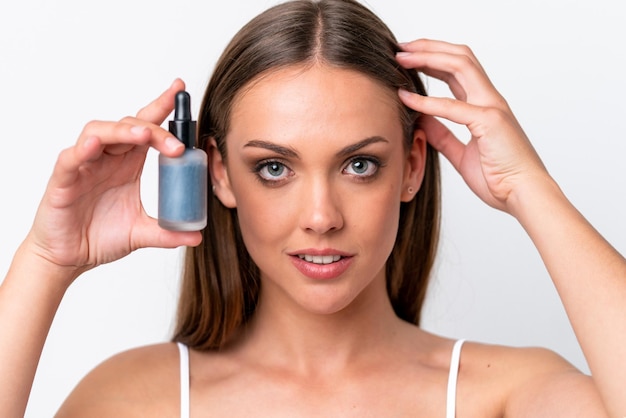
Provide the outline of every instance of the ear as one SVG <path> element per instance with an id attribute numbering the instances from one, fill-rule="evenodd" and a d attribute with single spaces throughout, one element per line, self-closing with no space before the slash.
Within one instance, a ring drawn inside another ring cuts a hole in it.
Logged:
<path id="1" fill-rule="evenodd" d="M 210 138 L 209 142 L 209 146 L 207 151 L 209 160 L 209 173 L 211 178 L 211 182 L 213 186 L 213 192 L 223 205 L 229 208 L 234 208 L 237 206 L 235 197 L 231 185 L 228 173 L 227 167 L 218 148 L 214 138 Z"/>
<path id="2" fill-rule="evenodd" d="M 427 144 L 425 131 L 418 129 L 413 132 L 413 140 L 405 161 L 405 169 L 401 194 L 401 201 L 406 202 L 412 200 L 420 188 L 423 180 L 426 162 L 426 154 Z"/>

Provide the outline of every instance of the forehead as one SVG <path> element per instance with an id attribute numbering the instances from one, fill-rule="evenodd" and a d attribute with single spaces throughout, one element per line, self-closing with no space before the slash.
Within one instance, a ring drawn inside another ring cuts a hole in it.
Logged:
<path id="1" fill-rule="evenodd" d="M 360 138 L 373 135 L 401 135 L 402 130 L 400 112 L 400 105 L 396 92 L 368 76 L 353 70 L 343 69 L 320 64 L 309 66 L 299 66 L 283 68 L 262 76 L 252 82 L 240 92 L 234 103 L 232 108 L 229 138 L 255 139 L 251 137 L 267 137 L 273 139 L 336 137 Z"/>

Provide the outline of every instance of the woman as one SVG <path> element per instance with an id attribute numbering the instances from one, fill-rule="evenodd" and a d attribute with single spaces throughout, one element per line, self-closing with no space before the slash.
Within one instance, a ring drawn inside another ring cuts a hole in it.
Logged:
<path id="1" fill-rule="evenodd" d="M 188 255 L 175 339 L 186 345 L 163 344 L 130 351 L 106 361 L 83 380 L 59 411 L 59 416 L 138 415 L 185 415 L 190 401 L 194 416 L 407 416 L 493 416 L 618 415 L 625 410 L 620 380 L 625 332 L 606 337 L 599 325 L 624 316 L 626 263 L 570 205 L 546 171 L 502 97 L 495 90 L 468 48 L 424 39 L 398 47 L 385 26 L 364 8 L 350 1 L 292 2 L 263 13 L 237 35 L 219 62 L 202 104 L 199 136 L 210 157 L 210 171 L 214 192 L 209 226 L 202 234 L 161 231 L 140 207 L 138 179 L 148 146 L 175 157 L 183 150 L 159 125 L 172 110 L 173 95 L 185 86 L 179 81 L 132 119 L 87 124 L 76 145 L 61 154 L 31 232 L 18 252 L 0 293 L 3 364 L 3 416 L 21 414 L 50 321 L 68 285 L 85 270 L 119 258 L 140 247 L 197 246 Z M 487 203 L 516 217 L 536 244 L 559 291 L 594 376 L 584 376 L 559 357 L 547 351 L 465 344 L 458 364 L 459 343 L 424 332 L 416 326 L 436 244 L 438 208 L 437 169 L 434 148 L 447 156 L 475 193 Z M 447 82 L 456 99 L 427 98 L 413 68 Z M 467 126 L 473 137 L 465 146 L 434 118 L 442 117 Z"/>

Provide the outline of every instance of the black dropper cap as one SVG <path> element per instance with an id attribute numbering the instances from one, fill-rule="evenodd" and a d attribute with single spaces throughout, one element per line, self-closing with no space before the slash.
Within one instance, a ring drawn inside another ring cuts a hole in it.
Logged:
<path id="1" fill-rule="evenodd" d="M 195 148 L 196 128 L 196 121 L 193 121 L 191 116 L 190 95 L 186 91 L 182 90 L 175 95 L 175 112 L 174 119 L 169 122 L 169 131 L 174 135 L 182 142 L 183 142 L 186 148 Z"/>

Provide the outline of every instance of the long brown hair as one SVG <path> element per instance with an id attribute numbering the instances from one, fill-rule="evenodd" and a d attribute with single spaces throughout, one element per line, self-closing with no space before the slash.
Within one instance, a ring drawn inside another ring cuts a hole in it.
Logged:
<path id="1" fill-rule="evenodd" d="M 206 149 L 211 138 L 215 139 L 222 158 L 226 160 L 225 138 L 229 128 L 231 108 L 238 92 L 261 75 L 288 66 L 319 62 L 332 66 L 354 70 L 368 76 L 395 92 L 400 87 L 425 95 L 424 87 L 416 71 L 402 69 L 395 60 L 395 54 L 399 49 L 394 36 L 383 22 L 369 10 L 353 0 L 297 0 L 274 6 L 253 19 L 236 34 L 219 59 L 204 95 L 199 114 L 198 133 L 200 147 Z M 208 201 L 209 218 L 201 246 L 187 249 L 174 339 L 197 349 L 215 349 L 223 346 L 236 331 L 251 318 L 257 305 L 260 287 L 260 272 L 244 246 L 235 209 L 225 208 L 214 195 Z M 406 321 L 419 324 L 421 310 L 435 256 L 439 234 L 440 196 L 438 155 L 434 149 L 428 145 L 425 176 L 420 189 L 414 199 L 401 205 L 398 236 L 386 266 L 387 290 L 396 314 Z M 419 122 L 418 115 L 398 102 L 399 116 L 403 125 L 408 150 Z"/>

